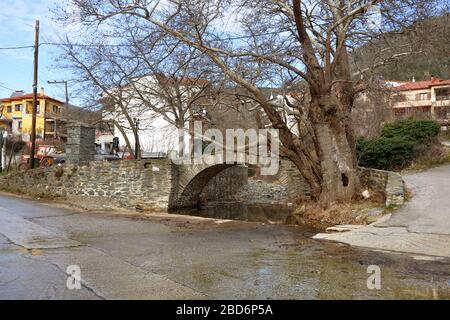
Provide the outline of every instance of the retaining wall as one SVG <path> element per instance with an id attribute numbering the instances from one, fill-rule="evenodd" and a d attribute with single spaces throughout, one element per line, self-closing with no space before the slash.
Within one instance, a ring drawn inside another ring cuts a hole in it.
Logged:
<path id="1" fill-rule="evenodd" d="M 92 162 L 88 165 L 69 164 L 59 167 L 43 168 L 22 172 L 13 172 L 0 178 L 0 190 L 22 193 L 37 197 L 67 197 L 72 195 L 102 197 L 111 198 L 130 207 L 139 205 L 147 208 L 158 209 L 177 208 L 184 193 L 190 193 L 188 189 L 180 190 L 180 181 L 188 179 L 184 185 L 189 186 L 189 182 L 192 177 L 184 177 L 183 173 L 186 168 L 175 165 L 168 159 L 157 159 L 155 160 L 101 162 Z M 201 194 L 198 200 L 231 200 L 234 193 L 247 183 L 247 166 L 231 166 L 202 181 L 201 176 L 195 176 L 199 183 Z M 379 170 L 359 168 L 362 183 L 368 187 L 385 192 L 387 207 L 403 205 L 404 200 L 404 184 L 401 176 L 397 173 Z M 287 201 L 290 202 L 300 195 L 309 196 L 309 187 L 294 166 L 283 159 L 280 166 L 280 182 L 286 186 Z M 190 205 L 196 205 L 193 201 Z"/>

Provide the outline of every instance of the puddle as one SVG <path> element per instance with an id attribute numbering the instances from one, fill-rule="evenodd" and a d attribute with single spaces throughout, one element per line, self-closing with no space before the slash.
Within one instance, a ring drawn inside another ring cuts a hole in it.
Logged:
<path id="1" fill-rule="evenodd" d="M 301 227 L 282 226 L 293 212 L 290 207 L 277 205 L 247 206 L 241 203 L 210 203 L 198 209 L 181 210 L 173 213 L 220 219 L 260 222 L 267 223 L 264 227 L 244 229 L 216 230 L 212 233 L 190 233 L 183 237 L 183 241 L 203 239 L 202 246 L 196 246 L 179 248 L 188 259 L 184 260 L 179 258 L 179 253 L 171 251 L 164 259 L 164 266 L 159 270 L 168 276 L 208 294 L 213 298 L 254 299 L 269 299 L 273 298 L 292 299 L 450 299 L 450 294 L 448 261 L 419 261 L 403 255 L 394 255 L 349 247 L 348 245 L 312 240 L 312 230 Z M 368 267 L 375 265 L 381 269 L 381 290 L 372 290 L 366 285 L 369 278 Z M 280 225 L 270 227 L 270 223 Z"/>
<path id="2" fill-rule="evenodd" d="M 256 204 L 248 205 L 243 203 L 231 202 L 212 202 L 197 208 L 189 208 L 181 209 L 171 212 L 173 214 L 179 214 L 203 217 L 208 218 L 245 221 L 254 222 L 259 222 L 273 224 L 286 224 L 293 211 L 293 207 L 291 206 L 280 204 Z"/>

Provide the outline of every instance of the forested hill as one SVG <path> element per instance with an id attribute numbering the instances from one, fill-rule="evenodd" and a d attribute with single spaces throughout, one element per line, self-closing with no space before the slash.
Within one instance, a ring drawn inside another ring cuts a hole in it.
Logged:
<path id="1" fill-rule="evenodd" d="M 397 60 L 383 67 L 377 69 L 375 73 L 385 79 L 405 81 L 411 80 L 414 76 L 417 81 L 428 79 L 433 75 L 446 79 L 450 79 L 450 14 L 426 20 L 415 24 L 412 28 L 413 32 L 397 33 L 388 36 L 388 41 L 381 41 L 356 50 L 354 56 L 356 61 L 365 65 L 376 59 L 376 53 L 387 51 L 390 55 L 402 53 L 405 48 L 401 46 L 413 41 L 415 50 L 421 51 L 421 53 L 417 53 Z"/>

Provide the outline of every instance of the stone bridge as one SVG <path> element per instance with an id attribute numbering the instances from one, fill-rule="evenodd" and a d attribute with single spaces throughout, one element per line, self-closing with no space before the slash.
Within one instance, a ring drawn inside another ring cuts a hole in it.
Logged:
<path id="1" fill-rule="evenodd" d="M 169 201 L 169 208 L 179 208 L 196 206 L 202 200 L 207 198 L 211 200 L 227 199 L 241 187 L 247 184 L 248 176 L 248 167 L 242 165 L 232 164 L 226 164 L 208 165 L 204 164 L 182 165 L 177 165 L 173 164 L 172 172 L 171 197 Z"/>
<path id="2" fill-rule="evenodd" d="M 203 200 L 229 200 L 237 191 L 237 190 L 248 183 L 249 166 L 239 164 L 225 164 L 204 164 L 180 165 L 172 164 L 171 191 L 168 203 L 168 207 L 172 209 L 195 206 Z M 280 160 L 280 169 L 277 175 L 277 182 L 286 185 L 289 193 L 291 197 L 295 197 L 300 191 L 308 197 L 309 193 L 308 186 L 297 170 L 289 160 Z"/>
<path id="3" fill-rule="evenodd" d="M 229 200 L 240 188 L 248 183 L 248 167 L 240 164 L 175 164 L 169 159 L 157 159 L 134 161 L 94 161 L 94 128 L 76 124 L 68 127 L 69 138 L 66 149 L 67 157 L 67 162 L 63 167 L 45 168 L 40 168 L 30 172 L 13 174 L 0 178 L 0 185 L 8 186 L 9 190 L 37 196 L 68 196 L 73 195 L 95 197 L 107 197 L 118 201 L 127 206 L 143 205 L 144 207 L 158 209 L 173 209 L 196 206 L 203 200 Z M 288 193 L 293 196 L 302 193 L 307 195 L 309 191 L 305 182 L 291 162 L 287 160 L 281 160 L 277 181 L 288 186 Z"/>
<path id="4" fill-rule="evenodd" d="M 24 172 L 16 172 L 0 177 L 0 189 L 8 191 L 17 192 L 37 197 L 67 197 L 71 195 L 108 198 L 124 206 L 132 207 L 141 206 L 153 209 L 174 209 L 195 206 L 205 200 L 231 200 L 233 195 L 242 187 L 248 183 L 249 167 L 239 164 L 175 164 L 169 159 L 157 159 L 134 161 L 93 161 L 95 152 L 94 147 L 95 132 L 94 128 L 78 124 L 68 125 L 68 140 L 66 148 L 67 163 L 61 167 L 40 168 Z M 278 184 L 287 186 L 289 201 L 300 194 L 309 197 L 309 188 L 297 169 L 289 160 L 281 159 L 278 173 L 274 179 Z M 393 189 L 391 181 L 402 181 L 393 174 L 377 170 L 360 168 L 361 179 L 367 185 L 378 190 L 392 189 L 393 196 L 387 195 L 387 201 L 396 201 L 398 187 Z"/>
<path id="5" fill-rule="evenodd" d="M 7 186 L 8 191 L 18 192 L 38 197 L 67 197 L 74 196 L 107 197 L 119 202 L 123 205 L 131 207 L 140 206 L 151 209 L 175 209 L 195 206 L 204 200 L 230 200 L 236 191 L 248 182 L 248 166 L 236 164 L 196 165 L 178 165 L 167 159 L 153 159 L 151 160 L 106 162 L 102 161 L 92 161 L 86 164 L 78 164 L 68 163 L 61 167 L 40 168 L 30 171 L 11 174 L 0 178 L 0 185 Z M 281 165 L 278 182 L 287 185 L 292 195 L 296 195 L 300 192 L 307 193 L 307 187 L 304 181 L 299 175 L 297 170 L 291 166 L 289 161 L 281 160 Z"/>

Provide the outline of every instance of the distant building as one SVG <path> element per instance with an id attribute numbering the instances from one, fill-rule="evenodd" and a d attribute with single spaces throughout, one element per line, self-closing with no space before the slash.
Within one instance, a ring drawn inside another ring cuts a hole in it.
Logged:
<path id="1" fill-rule="evenodd" d="M 448 119 L 450 116 L 450 80 L 444 80 L 433 76 L 431 79 L 426 81 L 410 82 L 405 82 L 399 83 L 392 88 L 393 92 L 391 99 L 391 105 L 394 117 L 417 116 L 434 119 L 442 121 Z"/>
<path id="2" fill-rule="evenodd" d="M 14 135 L 21 136 L 24 141 L 30 140 L 32 126 L 32 114 L 33 94 L 26 94 L 22 91 L 14 91 L 9 98 L 0 99 L 0 125 L 10 133 Z M 64 103 L 52 97 L 45 95 L 43 87 L 38 95 L 36 125 L 36 137 L 39 139 L 55 139 L 60 138 L 62 130 L 65 126 L 65 121 L 62 115 L 63 113 Z"/>
<path id="3" fill-rule="evenodd" d="M 126 116 L 120 106 L 109 99 L 105 98 L 102 118 L 105 123 L 109 123 L 112 128 L 112 135 L 106 133 L 106 137 L 98 136 L 96 141 L 101 142 L 109 140 L 113 137 L 119 137 L 119 145 L 122 150 L 126 150 L 128 141 L 134 151 L 136 143 L 134 133 L 130 125 L 130 118 L 138 129 L 138 134 L 141 153 L 167 153 L 172 150 L 184 153 L 189 145 L 190 131 L 190 126 L 197 113 L 201 111 L 199 93 L 203 92 L 210 83 L 206 80 L 191 78 L 181 78 L 176 81 L 159 74 L 142 76 L 134 80 L 134 84 L 145 99 L 137 94 L 135 88 L 131 85 L 111 90 L 112 95 L 122 96 L 122 100 L 126 101 Z M 153 107 L 146 105 L 142 100 L 147 100 Z"/>

